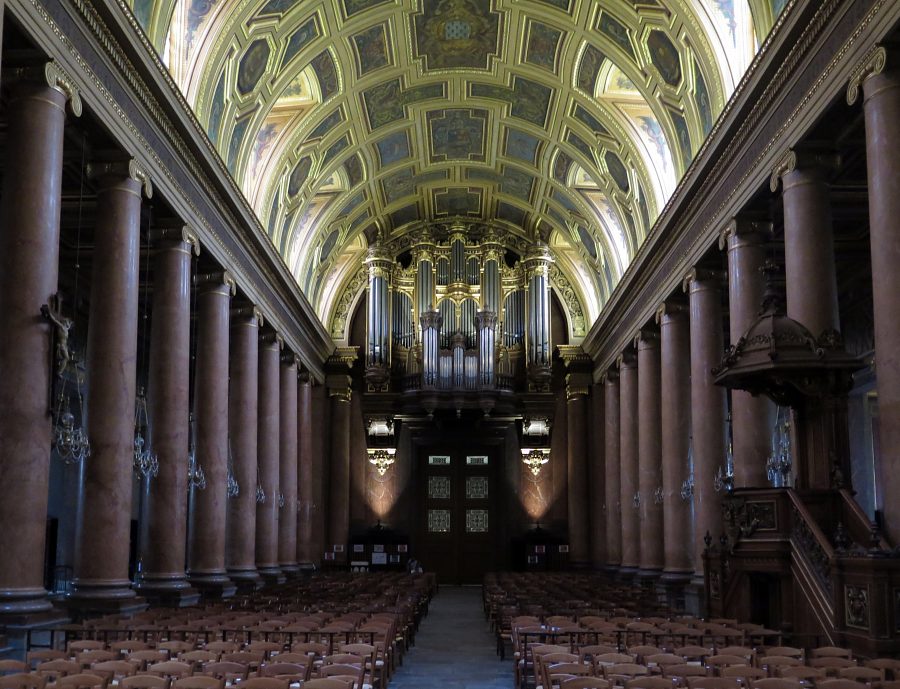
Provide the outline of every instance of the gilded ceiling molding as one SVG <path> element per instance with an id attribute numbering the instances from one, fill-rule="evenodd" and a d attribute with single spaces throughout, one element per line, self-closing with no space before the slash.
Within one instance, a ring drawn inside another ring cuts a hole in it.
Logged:
<path id="1" fill-rule="evenodd" d="M 575 339 L 583 338 L 587 332 L 588 326 L 581 303 L 576 290 L 560 268 L 555 263 L 549 265 L 549 276 L 551 285 L 556 291 L 567 314 L 569 322 L 570 336 Z"/>
<path id="2" fill-rule="evenodd" d="M 352 276 L 340 292 L 340 296 L 333 310 L 330 320 L 329 330 L 334 341 L 346 341 L 348 335 L 346 329 L 351 315 L 350 311 L 360 292 L 366 288 L 368 283 L 368 268 L 363 265 Z"/>

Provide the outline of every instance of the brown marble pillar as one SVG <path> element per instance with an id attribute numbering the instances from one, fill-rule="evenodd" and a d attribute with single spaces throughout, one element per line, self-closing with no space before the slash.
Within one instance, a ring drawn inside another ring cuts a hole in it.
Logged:
<path id="1" fill-rule="evenodd" d="M 636 339 L 638 363 L 638 437 L 639 467 L 638 488 L 640 495 L 640 569 L 642 575 L 654 576 L 660 573 L 664 564 L 662 497 L 661 444 L 660 351 L 659 332 L 644 328 Z"/>
<path id="2" fill-rule="evenodd" d="M 257 460 L 258 468 L 258 482 L 265 496 L 256 506 L 255 547 L 257 570 L 267 583 L 277 583 L 285 579 L 278 566 L 278 542 L 279 526 L 278 521 L 282 497 L 279 478 L 280 452 L 280 361 L 283 342 L 279 335 L 270 332 L 262 335 L 259 350 L 258 440 Z"/>
<path id="3" fill-rule="evenodd" d="M 560 345 L 558 351 L 567 368 L 566 383 L 567 407 L 567 477 L 566 486 L 570 565 L 576 568 L 587 568 L 591 562 L 590 539 L 590 518 L 588 512 L 589 488 L 588 463 L 588 440 L 587 414 L 591 359 L 579 345 Z"/>
<path id="4" fill-rule="evenodd" d="M 626 573 L 635 573 L 640 563 L 640 524 L 639 513 L 640 503 L 638 473 L 639 452 L 638 445 L 638 366 L 636 354 L 633 350 L 628 350 L 619 359 L 620 384 L 619 425 L 620 430 L 621 540 L 621 572 Z"/>
<path id="5" fill-rule="evenodd" d="M 661 384 L 661 449 L 663 504 L 664 578 L 672 582 L 685 581 L 693 574 L 691 504 L 681 496 L 682 483 L 689 478 L 691 470 L 689 463 L 691 408 L 689 404 L 691 371 L 690 364 L 690 329 L 686 304 L 667 302 L 656 312 L 660 330 Z"/>
<path id="6" fill-rule="evenodd" d="M 27 614 L 51 609 L 43 585 L 45 540 L 51 447 L 50 389 L 52 374 L 50 365 L 52 326 L 41 314 L 41 307 L 49 303 L 57 288 L 63 140 L 66 101 L 77 116 L 82 107 L 78 92 L 67 78 L 65 90 L 59 85 L 62 74 L 53 62 L 35 78 L 14 85 L 6 106 L 7 129 L 5 141 L 6 155 L 0 211 L 0 477 L 0 608 L 0 614 Z"/>
<path id="7" fill-rule="evenodd" d="M 301 372 L 298 381 L 297 419 L 298 429 L 298 495 L 299 503 L 297 537 L 297 559 L 302 569 L 309 569 L 317 560 L 316 555 L 321 556 L 317 551 L 313 551 L 313 518 L 314 500 L 313 495 L 314 479 L 312 469 L 313 464 L 312 381 L 308 372 Z"/>
<path id="8" fill-rule="evenodd" d="M 606 374 L 603 384 L 605 399 L 604 411 L 605 437 L 605 502 L 606 524 L 607 567 L 618 568 L 622 562 L 622 509 L 629 504 L 621 499 L 620 444 L 621 439 L 620 426 L 620 396 L 619 373 L 617 369 L 610 369 Z"/>
<path id="9" fill-rule="evenodd" d="M 892 543 L 900 543 L 900 448 L 900 269 L 900 149 L 900 72 L 897 68 L 895 54 L 877 45 L 856 70 L 848 92 L 848 102 L 856 101 L 861 83 L 864 94 L 864 105 L 869 205 L 869 225 L 872 261 L 874 329 L 878 399 L 879 458 L 884 484 L 882 488 L 885 529 Z"/>
<path id="10" fill-rule="evenodd" d="M 256 588 L 262 583 L 257 569 L 255 548 L 258 483 L 258 404 L 259 382 L 259 330 L 262 325 L 262 315 L 256 307 L 243 307 L 232 311 L 231 333 L 229 407 L 228 422 L 234 475 L 240 487 L 239 493 L 227 502 L 226 539 L 226 565 L 228 574 L 241 590 Z"/>
<path id="11" fill-rule="evenodd" d="M 236 590 L 225 570 L 225 556 L 229 446 L 229 334 L 231 297 L 235 294 L 235 282 L 228 272 L 197 276 L 197 332 L 195 376 L 195 450 L 198 463 L 203 467 L 207 481 L 205 490 L 193 490 L 189 534 L 188 574 L 190 583 L 201 591 L 205 598 L 231 597 Z M 251 489 L 245 485 L 238 490 L 246 491 Z"/>
<path id="12" fill-rule="evenodd" d="M 285 354 L 282 358 L 280 370 L 280 413 L 279 436 L 279 485 L 283 498 L 279 516 L 278 550 L 279 566 L 282 572 L 288 575 L 295 575 L 299 570 L 297 559 L 298 467 L 298 408 L 297 357 L 293 354 Z"/>
<path id="13" fill-rule="evenodd" d="M 200 595 L 189 585 L 185 571 L 185 547 L 187 528 L 187 458 L 189 446 L 190 326 L 192 248 L 199 256 L 199 241 L 186 227 L 158 232 L 153 271 L 153 293 L 148 384 L 148 411 L 151 428 L 151 445 L 159 460 L 159 474 L 149 481 L 147 496 L 147 535 L 142 547 L 143 575 L 137 587 L 140 593 L 152 601 L 174 606 L 197 603 Z"/>
<path id="14" fill-rule="evenodd" d="M 327 516 L 328 527 L 327 532 L 326 551 L 334 551 L 336 561 L 346 561 L 350 522 L 350 481 L 351 381 L 349 371 L 356 358 L 357 347 L 339 348 L 328 361 L 328 374 L 326 383 L 331 404 L 331 443 Z"/>
<path id="15" fill-rule="evenodd" d="M 727 245 L 728 257 L 730 338 L 733 344 L 746 332 L 760 310 L 765 288 L 764 277 L 760 270 L 765 260 L 765 243 L 767 234 L 771 232 L 771 224 L 735 218 L 720 237 L 720 249 Z M 769 420 L 770 401 L 762 397 L 752 397 L 748 392 L 733 390 L 731 394 L 732 408 L 732 428 L 735 488 L 767 486 L 766 463 L 770 449 L 771 427 Z"/>
<path id="16" fill-rule="evenodd" d="M 690 356 L 691 360 L 690 397 L 694 488 L 693 493 L 694 516 L 693 555 L 695 582 L 703 577 L 703 553 L 705 549 L 704 537 L 708 532 L 717 543 L 722 530 L 721 493 L 715 490 L 715 477 L 725 460 L 725 444 L 726 390 L 714 384 L 712 369 L 719 364 L 723 350 L 723 326 L 721 277 L 708 271 L 692 270 L 685 280 L 684 286 L 689 293 L 690 315 Z"/>
<path id="17" fill-rule="evenodd" d="M 606 524 L 606 469 L 604 457 L 605 453 L 605 390 L 602 384 L 593 386 L 590 404 L 590 417 L 588 424 L 590 447 L 588 456 L 589 468 L 589 485 L 587 509 L 589 518 L 592 569 L 601 570 L 607 565 Z"/>
<path id="18" fill-rule="evenodd" d="M 129 555 L 132 496 L 138 317 L 138 268 L 142 185 L 149 197 L 153 190 L 145 172 L 134 159 L 126 161 L 90 163 L 87 174 L 96 180 L 98 187 L 87 348 L 87 427 L 92 453 L 83 470 L 83 490 L 77 525 L 77 546 L 71 599 L 77 607 L 88 609 L 123 608 L 136 603 L 129 577 Z"/>
<path id="19" fill-rule="evenodd" d="M 313 434 L 311 449 L 312 459 L 310 472 L 312 477 L 312 491 L 311 516 L 312 532 L 311 549 L 313 556 L 313 564 L 318 565 L 322 562 L 328 538 L 326 509 L 329 495 L 328 484 L 330 472 L 331 436 L 325 429 L 331 429 L 331 408 L 327 387 L 323 385 L 314 385 L 312 392 L 311 428 L 322 430 Z"/>

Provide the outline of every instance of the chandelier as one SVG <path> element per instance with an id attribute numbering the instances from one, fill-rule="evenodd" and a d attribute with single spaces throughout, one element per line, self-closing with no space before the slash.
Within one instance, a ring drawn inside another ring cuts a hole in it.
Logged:
<path id="1" fill-rule="evenodd" d="M 70 408 L 70 397 L 66 388 L 67 378 L 62 376 L 53 414 L 53 429 L 52 444 L 59 457 L 66 465 L 78 464 L 91 455 L 91 449 L 87 434 L 81 425 L 76 425 L 75 417 Z M 83 397 L 81 389 L 81 375 L 76 369 L 75 374 L 75 393 L 82 419 L 83 417 Z"/>
<path id="2" fill-rule="evenodd" d="M 393 448 L 380 448 L 376 449 L 367 449 L 368 459 L 371 464 L 374 465 L 379 475 L 384 476 L 389 468 L 395 461 L 394 456 L 397 451 Z"/>
<path id="3" fill-rule="evenodd" d="M 550 448 L 544 448 L 532 449 L 530 448 L 521 448 L 522 458 L 523 463 L 529 468 L 533 476 L 537 477 L 545 464 L 549 462 L 550 454 Z"/>
<path id="4" fill-rule="evenodd" d="M 159 464 L 157 455 L 149 449 L 145 449 L 146 442 L 144 435 L 149 425 L 147 412 L 145 392 L 141 386 L 138 390 L 135 413 L 135 433 L 133 451 L 133 468 L 136 476 L 148 479 L 158 476 Z"/>
<path id="5" fill-rule="evenodd" d="M 190 437 L 188 463 L 188 485 L 189 489 L 205 490 L 207 485 L 205 474 L 202 467 L 197 460 L 196 455 L 196 446 L 194 438 L 195 432 L 194 414 L 190 414 L 189 420 L 190 432 Z"/>

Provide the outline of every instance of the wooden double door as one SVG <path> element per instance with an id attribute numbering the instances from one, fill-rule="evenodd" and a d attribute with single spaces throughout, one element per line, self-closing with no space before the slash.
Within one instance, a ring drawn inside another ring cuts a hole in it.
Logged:
<path id="1" fill-rule="evenodd" d="M 418 492 L 418 546 L 415 555 L 426 570 L 436 572 L 442 584 L 481 584 L 485 572 L 494 570 L 497 555 L 500 513 L 494 506 L 500 503 L 496 450 L 490 447 L 461 449 L 443 446 L 431 447 L 421 447 L 417 458 Z"/>

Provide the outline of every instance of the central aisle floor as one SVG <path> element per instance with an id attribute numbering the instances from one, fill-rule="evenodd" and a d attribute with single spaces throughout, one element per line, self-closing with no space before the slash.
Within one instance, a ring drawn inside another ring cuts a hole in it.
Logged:
<path id="1" fill-rule="evenodd" d="M 513 668 L 510 660 L 501 661 L 495 652 L 496 642 L 484 617 L 480 587 L 454 587 L 444 586 L 431 601 L 428 614 L 421 623 L 413 647 L 404 657 L 403 663 L 389 683 L 389 689 L 511 689 L 513 682 Z"/>

